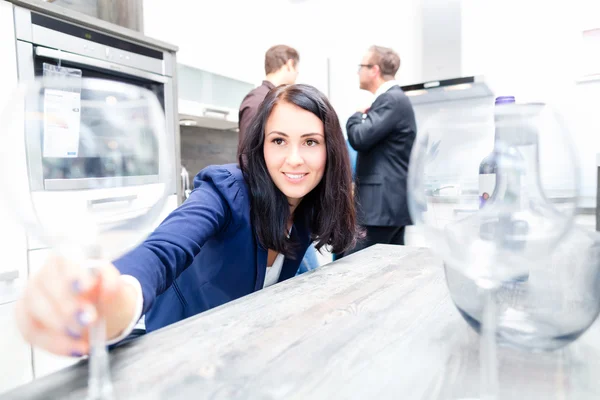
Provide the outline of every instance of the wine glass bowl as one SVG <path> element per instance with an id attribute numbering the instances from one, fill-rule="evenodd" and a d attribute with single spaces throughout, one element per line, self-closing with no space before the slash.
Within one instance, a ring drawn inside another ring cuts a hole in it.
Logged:
<path id="1" fill-rule="evenodd" d="M 0 202 L 26 230 L 29 238 L 29 248 L 48 248 L 85 268 L 93 268 L 99 260 L 110 262 L 143 241 L 161 221 L 167 198 L 174 186 L 173 156 L 168 138 L 164 113 L 155 94 L 141 87 L 114 81 L 84 78 L 79 74 L 62 74 L 60 67 L 48 67 L 56 73 L 19 84 L 0 113 L 0 122 L 3 129 L 0 139 L 0 146 L 7 151 L 0 158 Z M 104 320 L 100 319 L 89 327 L 90 345 L 88 399 L 108 400 L 113 398 L 106 347 Z"/>
<path id="2" fill-rule="evenodd" d="M 497 321 L 496 336 L 498 343 L 531 351 L 551 351 L 567 345 L 576 339 L 590 327 L 600 312 L 600 236 L 595 232 L 587 231 L 581 228 L 573 228 L 557 246 L 555 250 L 536 260 L 527 263 L 527 275 L 517 279 L 503 281 L 493 293 L 496 305 Z M 483 296 L 475 280 L 469 278 L 456 269 L 445 265 L 446 280 L 452 300 L 462 316 L 474 330 L 480 333 L 484 301 Z"/>
<path id="3" fill-rule="evenodd" d="M 588 327 L 598 314 L 597 274 L 600 266 L 597 260 L 597 239 L 592 235 L 572 228 L 579 195 L 579 175 L 578 160 L 568 132 L 559 112 L 549 105 L 540 103 L 517 104 L 514 100 L 470 108 L 450 108 L 439 112 L 429 119 L 419 131 L 411 157 L 409 173 L 409 208 L 415 224 L 422 226 L 429 245 L 444 260 L 447 283 L 452 299 L 466 321 L 479 331 L 483 317 L 485 290 L 492 290 L 496 335 L 501 343 L 534 350 L 552 350 L 575 340 Z"/>
<path id="4" fill-rule="evenodd" d="M 14 150 L 0 160 L 0 180 L 3 190 L 1 202 L 12 210 L 17 220 L 25 225 L 32 239 L 74 256 L 78 253 L 83 257 L 93 255 L 112 260 L 142 241 L 158 223 L 173 180 L 171 155 L 167 151 L 166 125 L 161 107 L 153 93 L 140 87 L 117 82 L 88 78 L 73 81 L 59 78 L 45 78 L 21 84 L 14 92 L 8 105 L 2 112 L 1 119 L 6 132 L 0 138 L 0 145 Z M 78 101 L 72 110 L 59 95 L 76 91 Z M 57 94 L 50 101 L 48 93 Z"/>

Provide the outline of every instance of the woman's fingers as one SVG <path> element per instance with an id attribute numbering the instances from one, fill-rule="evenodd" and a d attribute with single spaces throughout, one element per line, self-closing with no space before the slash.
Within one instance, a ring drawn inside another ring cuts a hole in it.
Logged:
<path id="1" fill-rule="evenodd" d="M 26 340 L 34 346 L 55 354 L 67 356 L 79 357 L 88 353 L 89 347 L 86 337 L 82 336 L 78 337 L 70 333 L 67 329 L 59 330 L 50 329 L 31 315 L 22 298 L 17 304 L 16 311 L 17 326 Z"/>

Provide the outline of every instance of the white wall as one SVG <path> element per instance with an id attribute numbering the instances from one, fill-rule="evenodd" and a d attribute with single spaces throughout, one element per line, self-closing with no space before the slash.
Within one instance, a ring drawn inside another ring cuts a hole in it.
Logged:
<path id="1" fill-rule="evenodd" d="M 551 2 L 539 0 L 520 1 L 516 0 L 462 0 L 462 55 L 463 75 L 485 75 L 496 95 L 508 94 L 515 95 L 519 101 L 544 101 L 557 106 L 565 117 L 570 134 L 579 152 L 584 195 L 594 197 L 596 188 L 595 154 L 600 151 L 600 114 L 596 111 L 600 103 L 600 83 L 577 84 L 576 80 L 589 68 L 584 57 L 581 36 L 583 29 L 600 28 L 600 2 L 596 0 L 574 0 L 567 2 Z M 555 148 L 557 168 L 564 160 L 560 157 L 561 148 Z"/>
<path id="2" fill-rule="evenodd" d="M 582 0 L 567 2 L 550 2 L 539 0 L 520 1 L 516 0 L 491 0 L 484 2 L 473 0 L 463 0 L 463 65 L 467 71 L 484 73 L 496 90 L 510 92 L 521 97 L 525 96 L 548 99 L 573 84 L 577 68 L 577 45 L 579 18 L 579 10 L 576 4 Z"/>
<path id="3" fill-rule="evenodd" d="M 271 45 L 283 43 L 297 48 L 301 56 L 299 82 L 312 84 L 324 92 L 330 88 L 330 97 L 343 123 L 355 109 L 370 101 L 371 96 L 358 90 L 357 66 L 369 45 L 376 44 L 393 47 L 401 55 L 402 65 L 397 78 L 403 83 L 414 83 L 420 79 L 420 41 L 418 0 L 391 1 L 387 0 L 349 0 L 342 2 L 335 0 L 307 0 L 303 2 L 293 2 L 286 0 L 230 0 L 208 1 L 174 0 L 167 2 L 156 0 L 144 0 L 144 26 L 145 34 L 180 46 L 177 61 L 212 72 L 258 84 L 264 76 L 264 53 Z M 327 61 L 330 57 L 330 82 L 327 82 Z"/>
<path id="4" fill-rule="evenodd" d="M 177 55 L 179 62 L 215 73 L 258 84 L 264 74 L 264 53 L 268 47 L 276 42 L 278 37 L 272 34 L 282 29 L 282 22 L 272 19 L 276 13 L 269 8 L 273 6 L 274 0 L 247 1 L 239 0 L 198 1 L 188 0 L 144 0 L 144 33 L 148 36 L 178 45 L 180 49 Z"/>
<path id="5" fill-rule="evenodd" d="M 421 78 L 420 52 L 421 38 L 419 0 L 390 1 L 386 0 L 373 0 L 368 3 L 363 0 L 349 0 L 342 3 L 332 0 L 318 1 L 322 6 L 323 26 L 331 27 L 332 35 L 325 35 L 323 31 L 319 32 L 321 42 L 328 50 L 331 68 L 330 79 L 330 98 L 344 126 L 348 117 L 360 107 L 369 106 L 373 96 L 369 93 L 359 90 L 359 86 L 357 71 L 363 55 L 371 45 L 379 45 L 393 48 L 400 54 L 401 65 L 397 78 L 402 85 L 419 82 Z"/>
<path id="6" fill-rule="evenodd" d="M 423 81 L 422 48 L 422 0 L 374 0 L 368 3 L 363 0 L 307 0 L 300 2 L 281 0 L 232 0 L 206 1 L 174 0 L 167 2 L 156 0 L 144 0 L 145 33 L 180 46 L 178 61 L 217 73 L 257 84 L 263 79 L 264 51 L 273 44 L 284 43 L 296 47 L 301 55 L 299 82 L 312 84 L 329 94 L 343 125 L 351 113 L 370 102 L 371 95 L 358 89 L 357 66 L 365 50 L 372 44 L 390 46 L 399 52 L 402 62 L 397 78 L 403 84 Z M 595 112 L 595 105 L 600 103 L 600 84 L 575 85 L 575 81 L 585 68 L 582 61 L 581 30 L 599 27 L 600 4 L 599 0 L 574 0 L 567 2 L 550 2 L 542 0 L 462 0 L 460 62 L 463 75 L 485 75 L 496 94 L 514 94 L 520 101 L 539 100 L 557 103 L 566 116 L 581 157 L 585 194 L 593 195 L 595 191 L 595 153 L 600 151 L 600 113 Z M 330 69 L 328 82 L 327 63 L 328 57 Z"/>

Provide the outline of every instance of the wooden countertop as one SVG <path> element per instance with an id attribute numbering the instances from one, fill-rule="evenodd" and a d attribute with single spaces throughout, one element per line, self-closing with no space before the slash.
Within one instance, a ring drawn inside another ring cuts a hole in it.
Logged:
<path id="1" fill-rule="evenodd" d="M 401 246 L 377 245 L 348 257 L 153 333 L 111 352 L 112 374 L 118 399 L 348 399 L 456 399 L 462 397 L 475 397 L 479 394 L 478 337 L 458 314 L 448 295 L 441 263 L 428 249 Z M 564 349 L 553 353 L 532 354 L 504 348 L 499 349 L 501 399 L 600 399 L 600 329 L 597 322 L 582 338 Z M 82 363 L 21 387 L 0 397 L 4 399 L 81 399 L 85 397 L 87 362 Z"/>

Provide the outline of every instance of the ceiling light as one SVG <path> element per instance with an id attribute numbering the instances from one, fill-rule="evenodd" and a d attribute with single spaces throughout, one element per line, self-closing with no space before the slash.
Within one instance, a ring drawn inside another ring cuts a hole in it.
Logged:
<path id="1" fill-rule="evenodd" d="M 460 84 L 446 87 L 442 88 L 446 91 L 464 90 L 469 89 L 473 86 L 472 85 L 468 83 L 464 83 L 466 84 Z"/>
<path id="2" fill-rule="evenodd" d="M 423 84 L 423 87 L 427 89 L 430 88 L 439 87 L 441 83 L 439 82 L 441 81 L 431 81 L 433 82 L 428 82 Z"/>
<path id="3" fill-rule="evenodd" d="M 422 90 L 416 90 L 408 91 L 407 90 L 406 95 L 410 97 L 422 95 L 427 93 L 427 90 L 426 90 L 420 89 Z"/>
<path id="4" fill-rule="evenodd" d="M 184 119 L 180 120 L 180 125 L 183 126 L 195 126 L 197 125 L 197 121 L 190 119 Z"/>

